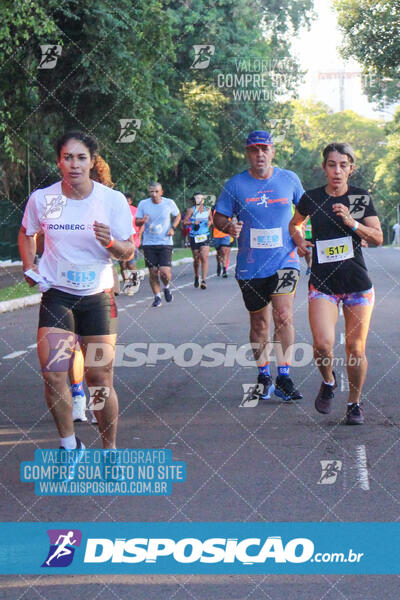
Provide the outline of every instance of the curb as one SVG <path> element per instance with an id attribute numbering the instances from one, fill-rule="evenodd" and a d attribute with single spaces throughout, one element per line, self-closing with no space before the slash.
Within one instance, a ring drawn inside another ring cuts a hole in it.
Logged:
<path id="1" fill-rule="evenodd" d="M 38 293 L 33 295 L 23 297 L 11 300 L 5 301 L 0 302 L 0 314 L 35 305 L 40 303 L 42 294 Z M 181 264 L 187 264 L 193 261 L 193 257 L 185 257 L 172 262 L 172 266 L 177 266 Z M 217 251 L 213 251 L 208 254 L 211 255 L 215 255 Z M 145 276 L 149 276 L 147 270 Z M 236 250 L 236 248 L 231 248 L 232 251 Z"/>
<path id="2" fill-rule="evenodd" d="M 32 295 L 23 297 L 11 300 L 5 301 L 0 302 L 0 313 L 3 313 L 16 310 L 22 308 L 40 303 L 42 293 Z"/>

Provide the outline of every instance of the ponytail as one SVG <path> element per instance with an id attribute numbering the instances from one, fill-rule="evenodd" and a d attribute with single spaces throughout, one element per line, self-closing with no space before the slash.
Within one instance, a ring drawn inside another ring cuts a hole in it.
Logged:
<path id="1" fill-rule="evenodd" d="M 113 188 L 114 184 L 112 181 L 110 168 L 108 164 L 99 154 L 95 154 L 94 161 L 94 165 L 90 173 L 90 178 L 108 187 Z"/>

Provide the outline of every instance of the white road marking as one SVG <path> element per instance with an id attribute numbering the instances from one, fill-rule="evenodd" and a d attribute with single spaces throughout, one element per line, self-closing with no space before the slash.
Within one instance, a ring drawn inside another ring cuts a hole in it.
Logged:
<path id="1" fill-rule="evenodd" d="M 370 489 L 367 463 L 366 450 L 365 445 L 360 445 L 356 447 L 356 463 L 357 475 L 359 483 L 361 489 L 366 491 Z"/>
<path id="2" fill-rule="evenodd" d="M 341 303 L 339 306 L 339 315 L 342 316 L 343 316 L 343 308 Z"/>
<path id="3" fill-rule="evenodd" d="M 4 359 L 11 359 L 16 358 L 28 352 L 26 351 L 28 350 L 23 350 L 25 351 L 14 351 L 14 352 L 2 357 Z"/>
<path id="4" fill-rule="evenodd" d="M 345 333 L 340 333 L 340 344 L 345 344 L 345 340 L 346 338 Z"/>
<path id="5" fill-rule="evenodd" d="M 341 375 L 340 380 L 341 380 L 340 384 L 340 388 L 342 392 L 347 391 L 349 391 L 349 383 L 347 377 L 344 373 L 341 373 Z"/>

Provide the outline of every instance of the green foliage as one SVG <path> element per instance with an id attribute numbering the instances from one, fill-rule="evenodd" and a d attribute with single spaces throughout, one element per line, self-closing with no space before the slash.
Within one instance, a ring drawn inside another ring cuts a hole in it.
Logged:
<path id="1" fill-rule="evenodd" d="M 396 208 L 400 203 L 400 173 L 399 169 L 400 159 L 400 109 L 398 109 L 394 117 L 393 121 L 386 125 L 387 140 L 386 151 L 377 164 L 375 180 L 376 188 L 380 190 L 379 197 L 380 201 L 379 205 L 382 217 L 388 225 L 393 225 L 396 220 Z"/>
<path id="2" fill-rule="evenodd" d="M 243 163 L 241 150 L 247 130 L 269 124 L 266 118 L 279 94 L 293 87 L 299 73 L 291 62 L 291 74 L 283 71 L 280 81 L 274 80 L 272 63 L 289 59 L 287 30 L 293 31 L 307 20 L 312 3 L 287 0 L 261 3 L 257 0 L 218 0 L 212 3 L 204 0 L 137 0 L 99 1 L 77 0 L 61 3 L 57 0 L 20 1 L 17 5 L 6 3 L 1 10 L 0 55 L 10 63 L 3 71 L 5 92 L 0 101 L 1 120 L 4 143 L 1 151 L 4 167 L 2 193 L 22 204 L 27 194 L 25 173 L 27 153 L 29 147 L 29 175 L 31 188 L 46 186 L 57 178 L 53 146 L 55 138 L 68 128 L 81 128 L 97 136 L 102 154 L 110 164 L 117 187 L 133 189 L 139 197 L 146 193 L 149 179 L 161 178 L 167 192 L 183 204 L 186 194 L 194 187 L 205 187 L 209 193 L 217 194 L 223 180 Z M 265 63 L 267 98 L 250 102 L 238 102 L 232 99 L 232 90 L 217 85 L 217 73 L 236 73 L 238 59 L 261 58 Z M 41 44 L 60 44 L 62 52 L 54 69 L 38 69 Z M 211 44 L 215 49 L 209 69 L 193 69 L 194 45 Z M 121 119 L 138 119 L 141 123 L 133 143 L 118 143 Z"/>
<path id="3" fill-rule="evenodd" d="M 400 24 L 400 0 L 336 0 L 335 4 L 338 14 L 338 22 L 345 35 L 343 52 L 346 57 L 354 57 L 364 68 L 365 73 L 369 75 L 365 80 L 367 89 L 371 97 L 375 99 L 382 99 L 386 102 L 391 102 L 400 98 L 400 89 L 398 85 L 400 78 L 400 40 L 399 36 Z"/>
<path id="4" fill-rule="evenodd" d="M 363 117 L 351 111 L 333 113 L 325 104 L 318 103 L 294 101 L 285 107 L 286 117 L 290 125 L 288 132 L 283 143 L 277 146 L 277 160 L 279 164 L 295 171 L 299 176 L 305 188 L 316 187 L 323 184 L 325 179 L 321 166 L 322 160 L 322 151 L 327 144 L 334 142 L 347 142 L 351 144 L 356 152 L 357 162 L 357 168 L 351 180 L 354 184 L 374 191 L 375 170 L 377 163 L 385 154 L 385 131 L 381 122 Z"/>

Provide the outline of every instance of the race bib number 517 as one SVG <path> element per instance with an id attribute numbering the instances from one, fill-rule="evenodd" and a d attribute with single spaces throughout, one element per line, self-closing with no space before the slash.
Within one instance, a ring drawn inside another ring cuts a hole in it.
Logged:
<path id="1" fill-rule="evenodd" d="M 352 236 L 345 237 L 328 240 L 317 240 L 316 243 L 318 263 L 327 263 L 341 261 L 349 259 L 354 256 Z"/>

